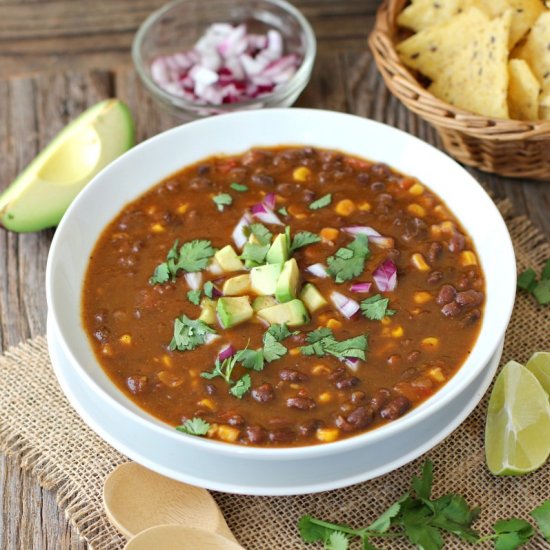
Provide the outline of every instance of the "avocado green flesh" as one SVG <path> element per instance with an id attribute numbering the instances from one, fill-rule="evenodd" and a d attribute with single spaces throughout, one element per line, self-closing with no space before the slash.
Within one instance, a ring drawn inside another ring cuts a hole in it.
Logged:
<path id="1" fill-rule="evenodd" d="M 242 297 L 226 297 L 220 298 L 217 302 L 217 310 L 219 321 L 223 328 L 230 328 L 236 325 L 251 319 L 253 315 L 253 310 L 249 303 L 249 299 L 246 295 Z"/>
<path id="2" fill-rule="evenodd" d="M 313 313 L 319 309 L 327 305 L 328 303 L 314 285 L 308 282 L 303 288 L 300 294 L 300 298 L 304 303 L 309 311 L 309 312 Z"/>
<path id="3" fill-rule="evenodd" d="M 268 252 L 266 257 L 267 263 L 271 264 L 276 263 L 283 263 L 287 261 L 289 253 L 288 251 L 289 247 L 288 248 L 287 238 L 285 234 L 279 234 L 274 240 Z"/>
<path id="4" fill-rule="evenodd" d="M 293 258 L 284 263 L 283 269 L 277 281 L 275 295 L 278 301 L 282 303 L 287 302 L 296 298 L 300 279 L 300 272 L 296 260 Z"/>
<path id="5" fill-rule="evenodd" d="M 134 145 L 134 126 L 131 114 L 125 104 L 115 99 L 108 99 L 97 104 L 86 111 L 61 131 L 53 140 L 25 169 L 12 183 L 0 197 L 0 224 L 10 230 L 20 232 L 36 231 L 57 225 L 71 202 L 88 182 L 107 165 Z"/>
<path id="6" fill-rule="evenodd" d="M 290 327 L 303 325 L 309 322 L 309 316 L 303 303 L 298 299 L 294 299 L 294 300 L 263 309 L 257 312 L 258 316 L 271 324 L 285 324 Z"/>

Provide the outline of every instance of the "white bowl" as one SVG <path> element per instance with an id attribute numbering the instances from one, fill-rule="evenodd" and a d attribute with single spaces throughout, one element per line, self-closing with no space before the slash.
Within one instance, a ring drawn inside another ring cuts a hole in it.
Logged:
<path id="1" fill-rule="evenodd" d="M 237 457 L 255 463 L 278 463 L 332 456 L 336 460 L 355 450 L 378 443 L 398 440 L 408 430 L 425 423 L 464 391 L 486 368 L 502 339 L 511 314 L 515 294 L 516 276 L 514 253 L 507 229 L 496 207 L 480 186 L 461 166 L 433 147 L 405 133 L 385 125 L 355 116 L 317 110 L 275 109 L 229 114 L 198 121 L 172 129 L 137 146 L 110 165 L 87 186 L 70 207 L 56 232 L 49 254 L 46 277 L 46 287 L 49 312 L 64 357 L 78 373 L 89 389 L 113 408 L 141 438 L 139 427 L 153 430 L 166 444 L 176 444 L 183 452 L 202 450 L 221 465 L 225 457 Z M 479 337 L 469 357 L 458 373 L 436 394 L 405 416 L 381 428 L 334 443 L 294 448 L 250 448 L 184 435 L 149 415 L 132 403 L 110 380 L 96 360 L 81 321 L 81 292 L 89 256 L 100 233 L 123 206 L 172 173 L 203 158 L 220 153 L 236 154 L 255 146 L 273 146 L 282 144 L 308 145 L 336 149 L 385 163 L 402 172 L 416 177 L 440 196 L 448 205 L 474 240 L 486 279 L 486 304 Z M 403 447 L 403 457 L 411 450 Z M 278 475 L 269 469 L 269 475 Z"/>

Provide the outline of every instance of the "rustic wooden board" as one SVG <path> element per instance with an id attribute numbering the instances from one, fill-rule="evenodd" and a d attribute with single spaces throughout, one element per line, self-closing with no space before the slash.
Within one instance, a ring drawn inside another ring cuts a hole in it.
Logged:
<path id="1" fill-rule="evenodd" d="M 4 188 L 68 120 L 101 98 L 116 95 L 126 100 L 136 115 L 138 139 L 142 140 L 178 123 L 155 107 L 128 66 L 128 48 L 136 26 L 150 10 L 161 4 L 164 0 L 101 0 L 94 4 L 94 12 L 90 15 L 90 3 L 74 0 L 32 0 L 21 2 L 0 0 L 0 189 Z M 373 20 L 374 0 L 302 0 L 296 3 L 313 22 L 320 44 L 320 51 L 310 84 L 298 102 L 299 106 L 321 108 L 350 112 L 392 124 L 437 145 L 435 131 L 403 108 L 386 90 L 366 49 L 366 37 Z M 0 350 L 45 332 L 46 307 L 43 281 L 47 254 L 53 231 L 49 230 L 35 234 L 17 235 L 0 230 Z M 2 503 L 0 518 L 0 549 L 84 549 L 56 504 L 54 491 L 40 488 L 32 476 L 22 471 L 14 460 L 0 455 L 0 491 Z M 550 183 L 521 182 L 473 172 L 498 197 L 511 197 L 518 213 L 527 215 L 550 236 Z M 90 70 L 90 67 L 113 67 L 121 63 L 127 64 L 116 70 Z M 23 76 L 37 70 L 48 70 L 43 75 Z"/>

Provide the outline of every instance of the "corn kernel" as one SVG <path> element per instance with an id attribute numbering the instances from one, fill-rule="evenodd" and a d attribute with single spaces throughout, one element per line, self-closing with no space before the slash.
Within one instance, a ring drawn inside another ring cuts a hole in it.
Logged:
<path id="1" fill-rule="evenodd" d="M 358 205 L 358 209 L 361 211 L 366 211 L 366 212 L 370 211 L 372 207 L 370 203 L 365 201 Z"/>
<path id="2" fill-rule="evenodd" d="M 159 380 L 165 385 L 171 388 L 175 388 L 181 385 L 184 380 L 176 375 L 169 371 L 160 371 L 157 375 Z"/>
<path id="3" fill-rule="evenodd" d="M 189 368 L 188 373 L 191 378 L 196 378 L 200 375 L 199 374 L 197 370 L 198 369 L 190 369 Z"/>
<path id="4" fill-rule="evenodd" d="M 421 341 L 421 345 L 426 348 L 433 348 L 437 347 L 439 343 L 439 339 L 434 337 L 426 337 Z"/>
<path id="5" fill-rule="evenodd" d="M 407 190 L 408 189 L 416 183 L 416 180 L 413 179 L 409 177 L 403 177 L 399 182 L 399 186 L 403 189 Z"/>
<path id="6" fill-rule="evenodd" d="M 401 326 L 397 326 L 399 327 L 394 328 L 391 332 L 392 337 L 396 338 L 400 338 L 403 336 L 404 332 L 403 328 Z"/>
<path id="7" fill-rule="evenodd" d="M 356 209 L 355 205 L 352 200 L 347 199 L 343 199 L 336 204 L 335 210 L 337 214 L 344 216 L 348 216 L 352 214 Z"/>
<path id="8" fill-rule="evenodd" d="M 331 369 L 325 365 L 323 364 L 316 364 L 312 369 L 312 374 L 316 375 L 329 374 L 331 373 Z"/>
<path id="9" fill-rule="evenodd" d="M 416 183 L 409 188 L 409 193 L 415 196 L 417 196 L 421 195 L 424 191 L 424 187 L 421 183 Z"/>
<path id="10" fill-rule="evenodd" d="M 219 427 L 219 425 L 215 423 L 211 423 L 207 433 L 207 436 L 211 438 L 215 436 L 217 434 Z"/>
<path id="11" fill-rule="evenodd" d="M 415 216 L 419 217 L 423 217 L 427 214 L 426 213 L 425 209 L 421 206 L 418 204 L 414 203 L 409 205 L 408 205 L 407 209 L 409 213 Z"/>
<path id="12" fill-rule="evenodd" d="M 438 205 L 433 208 L 433 212 L 440 218 L 443 219 L 448 217 L 449 215 L 448 211 L 442 205 Z"/>
<path id="13" fill-rule="evenodd" d="M 305 182 L 309 180 L 311 176 L 311 170 L 304 166 L 302 166 L 295 169 L 294 168 L 293 175 L 293 179 L 298 182 Z"/>
<path id="14" fill-rule="evenodd" d="M 413 298 L 415 303 L 420 304 L 424 304 L 432 300 L 432 296 L 429 292 L 423 291 L 419 291 L 414 293 L 414 297 Z"/>
<path id="15" fill-rule="evenodd" d="M 163 364 L 168 367 L 172 367 L 173 364 L 172 359 L 169 355 L 165 354 L 161 357 Z"/>
<path id="16" fill-rule="evenodd" d="M 418 253 L 414 253 L 411 257 L 411 261 L 414 266 L 420 271 L 427 271 L 431 268 L 430 267 L 426 262 L 422 254 Z"/>
<path id="17" fill-rule="evenodd" d="M 108 357 L 111 357 L 113 354 L 112 347 L 108 344 L 106 344 L 102 346 L 101 350 L 102 354 Z"/>
<path id="18" fill-rule="evenodd" d="M 188 203 L 184 203 L 180 205 L 179 205 L 177 209 L 177 213 L 180 214 L 185 214 L 188 209 L 189 206 Z"/>
<path id="19" fill-rule="evenodd" d="M 303 211 L 299 206 L 295 205 L 290 205 L 287 209 L 287 210 L 294 218 L 298 219 L 302 219 L 307 218 L 307 214 L 303 212 Z"/>
<path id="20" fill-rule="evenodd" d="M 329 392 L 323 392 L 318 396 L 317 401 L 322 404 L 324 404 L 329 403 L 332 399 L 332 394 Z"/>
<path id="21" fill-rule="evenodd" d="M 342 322 L 339 321 L 339 320 L 331 318 L 331 319 L 328 320 L 326 324 L 326 327 L 331 329 L 333 330 L 337 330 L 341 328 L 342 328 Z"/>
<path id="22" fill-rule="evenodd" d="M 227 442 L 235 442 L 240 434 L 240 430 L 234 427 L 222 424 L 218 427 L 217 434 L 220 439 Z"/>
<path id="23" fill-rule="evenodd" d="M 132 343 L 132 339 L 131 335 L 127 334 L 123 334 L 119 339 L 119 342 L 124 345 L 129 345 Z"/>
<path id="24" fill-rule="evenodd" d="M 330 442 L 335 441 L 338 437 L 340 431 L 336 428 L 319 428 L 316 432 L 316 436 L 319 441 L 326 442 Z"/>
<path id="25" fill-rule="evenodd" d="M 434 367 L 428 371 L 428 376 L 433 380 L 437 382 L 441 383 L 445 381 L 445 377 L 443 373 L 439 367 Z"/>
<path id="26" fill-rule="evenodd" d="M 333 241 L 337 238 L 339 234 L 339 230 L 331 227 L 324 227 L 320 232 L 320 236 L 323 241 Z"/>
<path id="27" fill-rule="evenodd" d="M 157 207 L 153 205 L 151 205 L 146 209 L 146 213 L 150 216 L 151 216 L 156 213 L 157 209 Z"/>
<path id="28" fill-rule="evenodd" d="M 296 356 L 300 354 L 300 348 L 296 347 L 297 348 L 291 348 L 289 351 L 289 355 L 294 356 Z"/>
<path id="29" fill-rule="evenodd" d="M 442 233 L 440 225 L 431 225 L 430 227 L 430 231 L 431 235 L 435 238 L 440 238 Z"/>
<path id="30" fill-rule="evenodd" d="M 217 408 L 216 404 L 209 398 L 204 398 L 197 402 L 198 407 L 203 407 L 208 409 L 211 411 L 215 411 Z"/>
<path id="31" fill-rule="evenodd" d="M 300 390 L 301 388 L 300 384 L 292 383 L 288 386 L 292 389 L 295 390 Z"/>
<path id="32" fill-rule="evenodd" d="M 460 261 L 462 266 L 468 266 L 477 265 L 477 259 L 475 254 L 471 251 L 463 251 L 460 256 Z"/>
<path id="33" fill-rule="evenodd" d="M 456 229 L 454 223 L 450 221 L 446 220 L 446 221 L 441 222 L 440 227 L 442 232 L 445 233 L 450 234 L 454 233 Z"/>
<path id="34" fill-rule="evenodd" d="M 381 324 L 385 326 L 389 325 L 390 324 L 392 320 L 388 316 L 384 316 L 381 321 Z"/>
<path id="35" fill-rule="evenodd" d="M 154 233 L 161 233 L 165 231 L 165 227 L 161 224 L 159 223 L 155 223 L 151 225 L 151 231 Z"/>

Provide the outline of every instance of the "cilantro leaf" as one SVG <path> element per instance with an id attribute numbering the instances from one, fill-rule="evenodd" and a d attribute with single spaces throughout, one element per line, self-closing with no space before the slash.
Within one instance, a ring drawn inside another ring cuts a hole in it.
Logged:
<path id="1" fill-rule="evenodd" d="M 170 271 L 168 267 L 167 263 L 162 263 L 157 265 L 155 269 L 153 274 L 149 280 L 150 284 L 163 284 L 167 282 L 170 278 Z"/>
<path id="2" fill-rule="evenodd" d="M 535 520 L 539 529 L 546 540 L 550 542 L 550 499 L 539 506 L 532 511 L 531 515 Z"/>
<path id="3" fill-rule="evenodd" d="M 297 334 L 300 331 L 291 332 L 288 328 L 286 324 L 272 324 L 266 332 L 270 334 L 279 342 L 290 336 Z"/>
<path id="4" fill-rule="evenodd" d="M 546 261 L 541 274 L 541 280 L 545 280 L 550 279 L 550 259 L 549 259 Z"/>
<path id="5" fill-rule="evenodd" d="M 392 519 L 398 515 L 401 509 L 402 502 L 409 498 L 409 494 L 405 495 L 399 500 L 390 506 L 386 511 L 367 527 L 368 531 L 373 531 L 377 533 L 384 533 L 388 531 L 391 526 Z"/>
<path id="6" fill-rule="evenodd" d="M 212 199 L 213 201 L 216 205 L 219 211 L 222 212 L 226 206 L 232 205 L 233 199 L 229 194 L 225 193 L 221 193 L 217 195 L 215 195 Z"/>
<path id="7" fill-rule="evenodd" d="M 300 348 L 302 354 L 307 356 L 312 355 L 322 356 L 331 355 L 339 359 L 350 358 L 356 358 L 365 360 L 365 353 L 368 347 L 367 339 L 366 335 L 361 335 L 341 341 L 337 341 L 334 337 L 332 330 L 328 328 L 320 328 L 308 334 L 307 339 L 309 345 Z"/>
<path id="8" fill-rule="evenodd" d="M 331 204 L 332 200 L 332 194 L 330 193 L 314 201 L 309 204 L 309 208 L 312 210 L 316 210 L 327 206 Z"/>
<path id="9" fill-rule="evenodd" d="M 201 289 L 196 289 L 198 290 L 191 290 L 187 292 L 187 297 L 189 301 L 195 305 L 199 305 L 200 301 L 201 293 Z"/>
<path id="10" fill-rule="evenodd" d="M 267 362 L 271 362 L 275 360 L 279 359 L 287 353 L 287 349 L 284 345 L 277 341 L 273 334 L 268 333 L 267 331 L 264 335 L 263 340 L 264 347 L 263 348 L 263 354 Z"/>
<path id="11" fill-rule="evenodd" d="M 250 233 L 255 236 L 258 241 L 260 245 L 266 245 L 271 243 L 272 234 L 263 224 L 259 223 L 254 223 L 247 227 Z"/>
<path id="12" fill-rule="evenodd" d="M 174 324 L 173 338 L 169 345 L 171 351 L 177 350 L 181 351 L 192 350 L 205 343 L 207 334 L 216 334 L 215 330 L 201 320 L 195 320 L 189 319 L 185 314 L 180 317 L 175 319 Z"/>
<path id="13" fill-rule="evenodd" d="M 287 210 L 286 207 L 283 206 L 276 211 L 283 216 L 287 216 L 289 215 Z"/>
<path id="14" fill-rule="evenodd" d="M 264 356 L 262 350 L 251 350 L 245 349 L 237 352 L 237 360 L 241 362 L 243 367 L 251 370 L 258 371 L 263 370 L 264 366 Z"/>
<path id="15" fill-rule="evenodd" d="M 386 316 L 394 315 L 396 311 L 388 308 L 389 298 L 383 298 L 379 293 L 362 301 L 360 304 L 362 314 L 368 319 L 373 320 L 382 320 Z"/>
<path id="16" fill-rule="evenodd" d="M 177 426 L 175 430 L 192 435 L 201 436 L 206 435 L 210 428 L 210 424 L 201 418 L 197 417 L 191 419 L 187 419 L 181 426 Z"/>
<path id="17" fill-rule="evenodd" d="M 237 355 L 232 356 L 227 358 L 222 361 L 218 358 L 216 358 L 213 370 L 210 372 L 205 371 L 201 373 L 201 377 L 207 379 L 213 379 L 217 377 L 221 377 L 227 384 L 232 384 L 231 375 L 236 365 L 237 361 Z"/>
<path id="18" fill-rule="evenodd" d="M 550 258 L 545 263 L 545 264 L 542 270 L 540 280 L 537 280 L 536 272 L 531 267 L 518 275 L 517 286 L 521 289 L 532 294 L 540 305 L 545 305 L 550 304 Z"/>
<path id="19" fill-rule="evenodd" d="M 339 249 L 335 254 L 327 259 L 328 267 L 328 272 L 334 279 L 337 283 L 341 283 L 345 281 L 350 280 L 358 276 L 363 272 L 365 261 L 370 255 L 370 251 L 368 247 L 368 240 L 367 235 L 359 234 L 355 236 L 354 241 L 345 247 Z"/>
<path id="20" fill-rule="evenodd" d="M 427 459 L 424 463 L 422 472 L 421 477 L 413 476 L 412 481 L 412 485 L 413 489 L 418 497 L 425 500 L 429 500 L 430 498 L 433 479 L 433 463 Z"/>
<path id="21" fill-rule="evenodd" d="M 533 526 L 528 522 L 522 519 L 514 518 L 506 520 L 500 520 L 496 522 L 493 528 L 495 532 L 498 536 L 495 539 L 495 550 L 514 550 L 529 541 L 535 533 Z"/>
<path id="22" fill-rule="evenodd" d="M 447 494 L 431 502 L 434 508 L 434 517 L 431 523 L 436 527 L 443 529 L 458 536 L 467 542 L 474 543 L 478 540 L 478 533 L 470 527 L 477 519 L 479 515 L 479 508 L 470 508 L 466 501 L 461 495 Z"/>
<path id="23" fill-rule="evenodd" d="M 251 378 L 248 373 L 243 375 L 240 379 L 236 381 L 229 391 L 235 398 L 241 399 L 248 392 L 251 387 Z"/>
<path id="24" fill-rule="evenodd" d="M 212 295 L 214 287 L 214 284 L 210 281 L 208 281 L 204 284 L 203 289 L 204 293 L 208 298 L 212 299 Z"/>
<path id="25" fill-rule="evenodd" d="M 317 243 L 321 241 L 321 238 L 317 235 L 308 231 L 301 231 L 296 234 L 293 238 L 289 251 L 291 253 L 296 250 L 307 245 Z"/>
<path id="26" fill-rule="evenodd" d="M 347 550 L 349 547 L 349 540 L 347 536 L 343 533 L 339 531 L 335 531 L 331 533 L 328 539 L 325 543 L 325 550 Z"/>
<path id="27" fill-rule="evenodd" d="M 249 267 L 253 267 L 261 265 L 265 262 L 265 259 L 269 250 L 270 244 L 262 245 L 250 243 L 246 243 L 244 247 L 243 251 L 240 257 L 241 259 L 246 261 Z"/>
<path id="28" fill-rule="evenodd" d="M 234 190 L 240 192 L 245 192 L 248 190 L 248 186 L 243 184 L 240 184 L 236 182 L 234 182 L 230 184 L 230 187 Z"/>
<path id="29" fill-rule="evenodd" d="M 314 518 L 308 515 L 304 515 L 299 519 L 298 526 L 302 539 L 306 542 L 310 543 L 320 541 L 325 541 L 330 535 L 331 531 L 332 530 L 315 522 Z"/>
<path id="30" fill-rule="evenodd" d="M 542 279 L 535 287 L 532 292 L 538 303 L 542 305 L 546 305 L 550 303 L 550 279 Z"/>
<path id="31" fill-rule="evenodd" d="M 537 277 L 536 273 L 533 268 L 528 268 L 528 269 L 519 274 L 517 280 L 517 285 L 520 289 L 525 290 L 531 292 L 536 285 L 537 281 Z"/>

